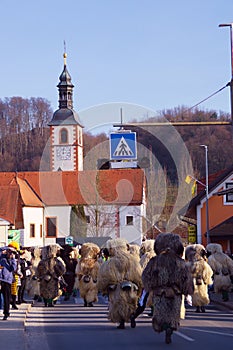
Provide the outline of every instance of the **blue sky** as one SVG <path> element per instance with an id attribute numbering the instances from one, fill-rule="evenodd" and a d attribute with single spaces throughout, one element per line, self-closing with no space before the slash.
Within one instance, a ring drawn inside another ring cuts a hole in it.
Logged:
<path id="1" fill-rule="evenodd" d="M 230 28 L 218 28 L 219 23 L 233 23 L 233 0 L 92 0 L 42 0 L 38 1 L 24 0 L 2 0 L 1 5 L 0 39 L 1 45 L 1 71 L 0 98 L 15 96 L 28 97 L 43 97 L 50 101 L 54 110 L 58 109 L 58 96 L 57 85 L 59 76 L 63 68 L 63 41 L 66 40 L 67 64 L 74 86 L 74 108 L 82 117 L 82 122 L 86 128 L 91 128 L 95 118 L 95 125 L 120 120 L 119 114 L 115 110 L 112 117 L 107 109 L 100 114 L 90 113 L 81 113 L 93 106 L 107 105 L 111 103 L 121 103 L 145 106 L 145 110 L 159 111 L 180 106 L 191 107 L 227 84 L 231 77 L 230 38 Z M 199 106 L 205 109 L 230 112 L 230 93 L 228 87 L 220 93 Z M 132 119 L 136 115 L 131 111 L 123 120 Z"/>

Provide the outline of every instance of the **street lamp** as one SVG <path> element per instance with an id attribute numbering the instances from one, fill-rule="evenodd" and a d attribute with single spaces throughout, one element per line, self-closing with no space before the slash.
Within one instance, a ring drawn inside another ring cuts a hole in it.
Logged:
<path id="1" fill-rule="evenodd" d="M 226 85 L 230 86 L 230 92 L 231 110 L 231 116 L 232 130 L 233 128 L 233 38 L 232 33 L 233 23 L 227 23 L 223 24 L 219 24 L 219 27 L 229 27 L 230 29 L 230 38 L 231 56 L 231 81 Z"/>
<path id="2" fill-rule="evenodd" d="M 208 177 L 208 146 L 206 145 L 200 145 L 200 147 L 204 147 L 205 149 L 205 172 L 206 182 L 205 186 L 206 196 L 206 232 L 207 244 L 211 243 L 210 242 L 209 231 L 209 211 L 208 200 L 209 194 Z"/>

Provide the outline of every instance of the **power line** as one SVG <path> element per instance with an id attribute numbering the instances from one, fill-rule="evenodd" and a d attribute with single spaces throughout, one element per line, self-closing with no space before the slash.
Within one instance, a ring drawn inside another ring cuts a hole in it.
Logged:
<path id="1" fill-rule="evenodd" d="M 199 105 L 215 95 L 220 92 L 227 87 L 230 86 L 231 83 L 229 81 L 226 85 L 210 95 L 209 96 L 198 103 L 184 111 L 185 112 L 187 112 Z"/>

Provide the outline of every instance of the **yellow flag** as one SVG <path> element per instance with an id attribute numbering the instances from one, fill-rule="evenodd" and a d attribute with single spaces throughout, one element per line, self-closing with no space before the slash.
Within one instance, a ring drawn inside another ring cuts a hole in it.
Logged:
<path id="1" fill-rule="evenodd" d="M 195 180 L 193 186 L 192 184 L 192 189 L 191 190 L 192 196 L 195 196 L 196 195 L 197 185 L 196 181 Z"/>
<path id="2" fill-rule="evenodd" d="M 193 179 L 192 178 L 190 175 L 187 175 L 185 179 L 185 182 L 188 184 L 190 184 Z"/>

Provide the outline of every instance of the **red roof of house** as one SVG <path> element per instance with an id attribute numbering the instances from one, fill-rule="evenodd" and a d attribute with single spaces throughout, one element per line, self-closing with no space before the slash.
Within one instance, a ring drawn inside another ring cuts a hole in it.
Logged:
<path id="1" fill-rule="evenodd" d="M 25 205 L 32 206 L 41 206 L 41 202 L 48 206 L 86 204 L 116 204 L 120 205 L 137 204 L 141 204 L 143 199 L 143 190 L 145 183 L 145 175 L 143 170 L 139 169 L 111 169 L 109 170 L 93 170 L 85 171 L 37 172 L 0 173 L 0 185 L 9 185 L 17 177 L 17 182 L 20 188 L 21 195 Z"/>
<path id="2" fill-rule="evenodd" d="M 12 224 L 14 225 L 17 214 L 18 203 L 19 193 L 19 187 L 16 185 L 5 185 L 1 186 L 0 184 L 0 218 L 1 218 L 7 221 Z"/>
<path id="3" fill-rule="evenodd" d="M 77 172 L 79 171 L 55 172 L 30 172 L 20 173 L 19 176 L 26 180 L 46 205 L 64 205 L 87 204 L 138 204 L 142 202 L 144 179 L 144 172 L 140 169 L 118 169 L 116 170 L 101 170 L 97 171 L 93 170 Z"/>

